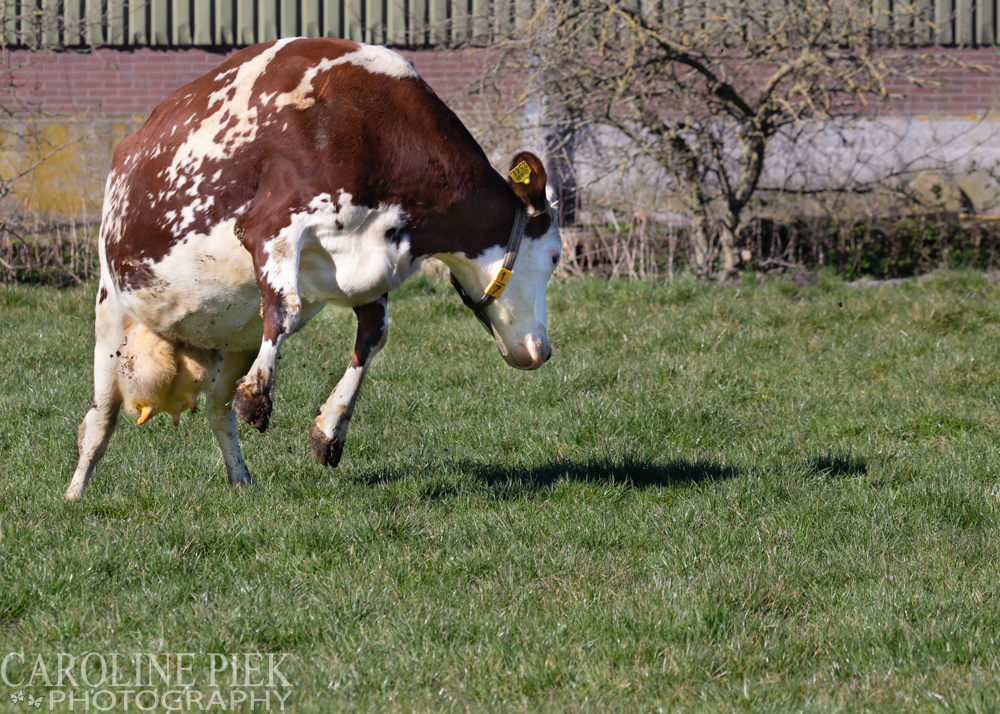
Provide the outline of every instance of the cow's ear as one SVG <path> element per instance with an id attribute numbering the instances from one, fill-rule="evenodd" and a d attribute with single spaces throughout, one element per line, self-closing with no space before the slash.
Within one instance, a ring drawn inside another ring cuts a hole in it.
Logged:
<path id="1" fill-rule="evenodd" d="M 546 191 L 547 174 L 541 160 L 531 152 L 523 151 L 515 155 L 511 163 L 507 178 L 510 185 L 524 204 L 529 213 L 543 211 L 547 209 Z"/>

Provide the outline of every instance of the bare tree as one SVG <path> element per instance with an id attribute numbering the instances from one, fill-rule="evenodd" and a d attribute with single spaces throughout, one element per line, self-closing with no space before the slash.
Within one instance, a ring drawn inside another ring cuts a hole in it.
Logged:
<path id="1" fill-rule="evenodd" d="M 492 44 L 494 77 L 519 73 L 528 88 L 521 98 L 524 103 L 543 97 L 549 109 L 545 119 L 554 137 L 579 137 L 585 129 L 608 145 L 609 131 L 620 138 L 617 165 L 605 167 L 610 171 L 629 172 L 643 156 L 661 170 L 689 223 L 690 267 L 701 276 L 731 277 L 741 262 L 735 245 L 745 219 L 745 211 L 760 183 L 769 145 L 776 137 L 793 137 L 807 126 L 872 111 L 873 106 L 890 98 L 893 87 L 930 81 L 936 68 L 961 62 L 953 56 L 910 49 L 933 40 L 934 24 L 916 9 L 926 4 L 898 3 L 890 16 L 870 0 L 624 0 L 549 0 L 519 29 Z"/>

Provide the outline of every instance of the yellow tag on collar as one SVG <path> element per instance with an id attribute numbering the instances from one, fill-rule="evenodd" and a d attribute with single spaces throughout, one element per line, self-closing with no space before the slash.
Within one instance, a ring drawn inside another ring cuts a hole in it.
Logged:
<path id="1" fill-rule="evenodd" d="M 526 161 L 522 161 L 509 172 L 510 178 L 516 183 L 530 184 L 531 170 Z"/>
<path id="2" fill-rule="evenodd" d="M 485 289 L 485 294 L 493 297 L 494 298 L 498 298 L 505 288 L 508 281 L 511 275 L 511 271 L 501 268 L 496 276 L 489 286 Z"/>

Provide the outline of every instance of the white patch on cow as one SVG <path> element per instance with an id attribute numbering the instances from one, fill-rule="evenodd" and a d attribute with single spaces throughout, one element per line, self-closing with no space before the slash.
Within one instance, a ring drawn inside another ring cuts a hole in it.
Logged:
<path id="1" fill-rule="evenodd" d="M 361 44 L 357 50 L 334 59 L 327 58 L 305 71 L 297 87 L 289 92 L 278 94 L 274 100 L 276 110 L 289 105 L 302 110 L 315 104 L 315 97 L 308 96 L 313 92 L 313 82 L 320 73 L 325 72 L 338 65 L 351 64 L 361 67 L 371 73 L 382 74 L 399 79 L 418 76 L 412 66 L 398 54 L 385 47 Z M 266 105 L 274 95 L 261 95 L 261 102 Z"/>
<path id="2" fill-rule="evenodd" d="M 196 210 L 200 208 L 203 200 L 199 198 L 181 209 L 181 220 L 173 229 L 174 235 L 178 237 L 184 233 L 189 225 L 194 221 Z"/>
<path id="3" fill-rule="evenodd" d="M 235 67 L 220 73 L 215 77 L 215 81 L 220 81 L 230 74 L 238 71 L 239 67 Z"/>
<path id="4" fill-rule="evenodd" d="M 151 274 L 150 280 L 142 288 L 122 293 L 121 300 L 124 310 L 158 333 L 176 338 L 190 345 L 200 347 L 247 350 L 259 346 L 261 337 L 260 300 L 251 256 L 235 236 L 235 218 L 216 225 L 208 234 L 189 233 L 188 240 L 177 242 L 166 256 L 156 263 L 146 261 L 145 266 Z"/>
<path id="5" fill-rule="evenodd" d="M 286 38 L 278 41 L 266 50 L 235 68 L 235 77 L 208 96 L 208 108 L 213 112 L 201 120 L 197 128 L 190 132 L 176 151 L 168 171 L 170 181 L 177 182 L 184 172 L 189 172 L 198 183 L 196 176 L 205 160 L 221 160 L 231 157 L 237 148 L 255 139 L 257 131 L 257 108 L 249 106 L 256 81 L 281 49 L 296 38 Z M 229 72 L 220 75 L 225 79 Z M 222 139 L 216 140 L 221 133 Z"/>
<path id="6" fill-rule="evenodd" d="M 307 96 L 313 92 L 313 80 L 320 73 L 328 70 L 337 64 L 342 64 L 343 57 L 336 59 L 323 59 L 316 65 L 306 70 L 295 89 L 285 93 L 277 94 L 275 100 L 275 109 L 279 110 L 286 106 L 292 106 L 299 109 L 305 109 L 316 103 L 314 98 Z M 266 105 L 274 94 L 260 96 L 262 103 Z M 287 121 L 284 127 L 287 128 Z"/>
<path id="7" fill-rule="evenodd" d="M 298 292 L 287 307 L 302 310 L 297 326 L 303 325 L 325 302 L 350 307 L 370 302 L 394 289 L 419 268 L 420 261 L 411 258 L 408 238 L 386 238 L 387 233 L 394 235 L 406 222 L 401 206 L 383 204 L 376 208 L 353 205 L 351 194 L 340 192 L 336 201 L 328 193 L 313 197 L 308 207 L 291 215 L 289 225 L 264 246 L 268 257 L 260 273 L 275 290 L 287 295 Z M 260 296 L 252 258 L 235 235 L 235 217 L 213 227 L 207 234 L 181 230 L 177 225 L 171 227 L 178 240 L 167 255 L 158 262 L 147 261 L 143 264 L 150 277 L 142 287 L 122 294 L 123 308 L 153 330 L 196 347 L 248 350 L 260 344 L 262 329 Z M 189 223 L 195 209 L 202 210 L 210 204 L 206 201 L 163 216 L 167 221 Z"/>
<path id="8" fill-rule="evenodd" d="M 347 433 L 364 377 L 373 360 L 385 343 L 388 331 L 388 312 L 383 312 L 382 340 L 371 347 L 365 362 L 359 366 L 349 366 L 347 370 L 328 399 L 322 406 L 315 422 L 327 438 L 339 440 L 343 444 L 346 440 Z M 384 301 L 378 300 L 385 310 L 386 306 Z"/>
<path id="9" fill-rule="evenodd" d="M 170 211 L 165 214 L 163 223 L 161 224 L 164 229 L 170 231 L 174 237 L 179 237 L 185 233 L 183 229 L 193 221 L 193 211 L 189 207 L 182 207 L 179 213 L 175 211 Z"/>
<path id="10" fill-rule="evenodd" d="M 349 367 L 326 402 L 322 406 L 316 421 L 325 435 L 329 438 L 338 439 L 341 443 L 345 442 L 355 402 L 360 391 L 363 378 L 374 355 L 370 354 L 365 366 Z"/>
<path id="11" fill-rule="evenodd" d="M 420 266 L 410 253 L 408 237 L 386 239 L 386 234 L 393 235 L 405 224 L 405 215 L 399 205 L 382 204 L 375 208 L 353 205 L 351 194 L 340 191 L 336 201 L 327 193 L 315 196 L 306 209 L 291 214 L 289 225 L 265 247 L 269 257 L 261 273 L 275 290 L 287 292 L 290 285 L 296 285 L 304 302 L 328 302 L 345 306 L 365 304 L 396 288 Z"/>
<path id="12" fill-rule="evenodd" d="M 362 44 L 358 49 L 340 59 L 362 67 L 372 73 L 382 74 L 399 79 L 411 77 L 415 79 L 418 75 L 411 65 L 397 53 L 383 46 Z"/>
<path id="13" fill-rule="evenodd" d="M 129 186 L 127 172 L 119 172 L 112 170 L 109 174 L 106 184 L 105 195 L 101 227 L 101 240 L 102 244 L 116 243 L 120 240 L 123 234 L 125 222 L 129 209 Z"/>

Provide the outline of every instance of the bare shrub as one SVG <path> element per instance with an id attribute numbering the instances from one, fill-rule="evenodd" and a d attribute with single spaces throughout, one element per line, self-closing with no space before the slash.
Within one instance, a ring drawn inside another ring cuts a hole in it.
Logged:
<path id="1" fill-rule="evenodd" d="M 616 206 L 634 214 L 680 214 L 687 238 L 686 262 L 697 275 L 730 278 L 741 261 L 736 239 L 746 226 L 747 210 L 761 184 L 766 159 L 774 143 L 793 143 L 820 130 L 835 133 L 859 116 L 872 116 L 876 107 L 890 99 L 894 87 L 932 82 L 935 70 L 947 65 L 965 65 L 956 55 L 910 49 L 932 41 L 936 27 L 921 4 L 896 3 L 891 15 L 869 0 L 786 0 L 782 3 L 675 0 L 661 3 L 644 0 L 554 0 L 542 4 L 521 29 L 514 29 L 489 46 L 495 67 L 487 75 L 498 78 L 522 77 L 520 95 L 511 94 L 499 81 L 488 90 L 509 117 L 516 106 L 539 118 L 538 128 L 548 156 L 561 156 L 582 199 L 601 213 Z"/>

